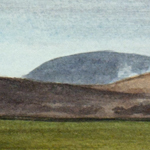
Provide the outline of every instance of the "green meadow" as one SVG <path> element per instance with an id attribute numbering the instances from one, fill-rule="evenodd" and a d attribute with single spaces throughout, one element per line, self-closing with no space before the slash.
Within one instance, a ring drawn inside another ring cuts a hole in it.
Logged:
<path id="1" fill-rule="evenodd" d="M 0 150 L 7 149 L 15 150 L 20 149 L 35 149 L 66 150 L 150 150 L 150 122 L 134 121 L 110 121 L 88 122 L 51 122 L 29 121 L 20 121 L 16 120 L 12 121 L 6 120 L 0 120 Z"/>

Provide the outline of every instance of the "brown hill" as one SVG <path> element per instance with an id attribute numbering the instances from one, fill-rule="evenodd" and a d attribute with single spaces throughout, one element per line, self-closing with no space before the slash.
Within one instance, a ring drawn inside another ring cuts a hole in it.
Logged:
<path id="1" fill-rule="evenodd" d="M 104 90 L 119 92 L 128 93 L 141 93 L 150 94 L 150 73 L 146 73 L 146 74 L 139 75 L 134 77 L 129 78 L 116 82 L 112 84 L 106 85 L 100 86 L 102 85 L 98 85 L 88 86 L 93 88 L 95 89 Z"/>
<path id="2" fill-rule="evenodd" d="M 4 78 L 0 77 L 0 117 L 20 117 L 49 118 L 150 118 L 150 98 L 148 95 L 140 94 L 136 92 L 136 94 L 127 93 L 111 92 L 113 91 L 103 89 L 99 90 L 86 87 L 64 84 L 47 83 L 35 82 L 29 80 L 12 78 Z"/>

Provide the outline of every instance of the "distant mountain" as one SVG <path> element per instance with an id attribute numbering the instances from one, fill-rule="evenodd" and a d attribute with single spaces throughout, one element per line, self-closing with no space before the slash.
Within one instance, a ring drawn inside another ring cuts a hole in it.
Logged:
<path id="1" fill-rule="evenodd" d="M 83 53 L 54 59 L 47 62 L 46 62 L 35 69 L 28 74 L 24 76 L 26 78 L 39 81 L 50 82 L 62 83 L 77 84 L 107 84 L 112 83 L 119 80 L 136 75 L 145 73 L 150 71 L 150 57 L 141 55 L 124 53 L 120 53 L 109 51 L 99 51 L 97 52 Z"/>

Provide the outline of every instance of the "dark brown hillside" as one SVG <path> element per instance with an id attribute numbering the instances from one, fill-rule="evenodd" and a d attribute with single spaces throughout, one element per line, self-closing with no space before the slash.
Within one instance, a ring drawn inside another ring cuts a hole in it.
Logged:
<path id="1" fill-rule="evenodd" d="M 130 94 L 120 93 L 102 90 L 93 89 L 79 86 L 64 84 L 46 83 L 36 82 L 24 79 L 8 78 L 4 78 L 0 77 L 0 116 L 12 116 L 16 117 L 23 116 L 35 117 L 56 118 L 133 118 L 140 117 L 145 118 L 150 117 L 149 103 L 150 99 L 149 97 L 142 94 Z M 147 107 L 147 111 L 143 111 L 143 107 Z M 129 108 L 131 113 L 126 113 Z M 142 106 L 140 110 L 141 104 Z"/>

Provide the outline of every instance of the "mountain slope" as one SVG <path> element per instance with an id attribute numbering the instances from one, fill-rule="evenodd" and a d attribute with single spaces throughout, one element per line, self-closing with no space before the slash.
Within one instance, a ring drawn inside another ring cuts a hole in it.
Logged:
<path id="1" fill-rule="evenodd" d="M 35 69 L 25 76 L 23 77 L 30 79 L 47 82 L 65 83 L 74 84 L 106 84 L 114 82 L 131 76 L 144 73 L 149 71 L 150 65 L 150 57 L 133 54 L 120 53 L 108 51 L 100 51 L 98 52 L 84 53 L 63 57 L 48 61 Z"/>
<path id="2" fill-rule="evenodd" d="M 104 89 L 99 90 L 90 88 L 72 85 L 64 84 L 48 83 L 36 82 L 28 80 L 23 79 L 1 78 L 0 79 L 0 117 L 10 117 L 14 118 L 18 117 L 49 118 L 150 118 L 150 97 L 142 93 L 142 94 L 137 93 L 137 94 L 124 93 L 112 92 L 108 90 Z"/>
<path id="3" fill-rule="evenodd" d="M 139 75 L 134 77 L 129 78 L 116 82 L 112 84 L 106 85 L 101 86 L 97 85 L 90 86 L 90 87 L 101 90 L 99 89 L 105 90 L 118 92 L 129 93 L 145 93 L 150 94 L 150 73 L 146 73 L 146 74 Z"/>

